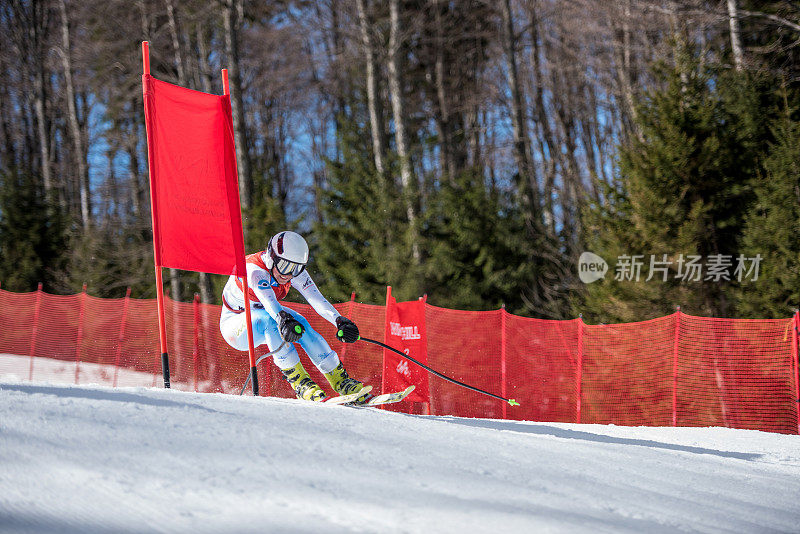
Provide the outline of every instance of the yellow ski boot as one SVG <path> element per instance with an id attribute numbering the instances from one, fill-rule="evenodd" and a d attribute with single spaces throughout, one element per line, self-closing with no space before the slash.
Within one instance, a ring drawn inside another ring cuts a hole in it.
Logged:
<path id="1" fill-rule="evenodd" d="M 341 362 L 340 362 L 338 366 L 331 372 L 324 375 L 334 390 L 341 395 L 346 395 L 358 392 L 365 387 L 363 383 L 350 377 L 348 375 Z M 370 396 L 368 392 L 364 396 L 359 398 L 355 401 L 356 403 L 366 401 Z"/>
<path id="2" fill-rule="evenodd" d="M 294 390 L 299 399 L 319 402 L 324 401 L 327 397 L 326 393 L 312 380 L 302 365 L 302 363 L 298 363 L 292 368 L 281 371 L 287 381 Z"/>

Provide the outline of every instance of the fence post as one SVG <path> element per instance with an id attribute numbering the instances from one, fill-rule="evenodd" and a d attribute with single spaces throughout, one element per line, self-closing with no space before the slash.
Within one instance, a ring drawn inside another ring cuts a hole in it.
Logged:
<path id="1" fill-rule="evenodd" d="M 34 318 L 31 336 L 29 353 L 30 355 L 29 381 L 32 381 L 34 365 L 34 358 L 36 347 L 36 339 L 38 331 L 38 327 L 40 310 L 42 291 L 43 284 L 39 282 L 37 287 L 34 314 Z"/>
<path id="2" fill-rule="evenodd" d="M 432 388 L 428 387 L 428 401 L 417 403 L 421 405 L 421 415 L 431 415 L 431 389 Z M 418 301 L 419 300 L 423 302 L 423 307 L 425 307 L 427 300 L 427 293 L 424 293 L 422 297 L 418 297 Z M 425 331 L 426 351 L 427 355 L 427 327 Z"/>
<path id="3" fill-rule="evenodd" d="M 800 311 L 796 310 L 793 318 L 792 331 L 792 348 L 791 352 L 792 356 L 792 364 L 791 366 L 794 384 L 794 401 L 797 414 L 797 420 L 798 434 L 800 434 L 800 364 L 798 360 L 798 329 L 800 329 Z"/>
<path id="4" fill-rule="evenodd" d="M 85 282 L 83 285 L 81 294 L 79 298 L 80 303 L 79 310 L 78 328 L 77 332 L 76 355 L 75 378 L 75 384 L 79 384 L 80 361 L 80 357 L 83 332 L 83 326 L 85 310 L 85 305 L 87 294 L 87 285 Z"/>
<path id="5" fill-rule="evenodd" d="M 198 392 L 198 370 L 199 348 L 199 311 L 200 297 L 199 293 L 195 293 L 193 301 L 193 369 L 194 391 Z"/>
<path id="6" fill-rule="evenodd" d="M 391 286 L 387 286 L 386 295 L 384 327 L 384 334 L 383 339 L 384 343 L 390 342 L 386 333 L 390 322 L 389 317 L 389 308 L 391 293 Z M 387 366 L 386 357 L 387 351 L 382 349 L 381 378 L 381 391 L 386 391 L 387 386 L 386 381 L 386 375 L 385 370 Z"/>
<path id="7" fill-rule="evenodd" d="M 501 373 L 501 395 L 506 398 L 508 397 L 507 392 L 507 321 L 505 304 L 503 303 L 501 307 L 501 359 L 500 363 Z M 507 420 L 507 403 L 503 402 L 502 405 L 502 418 Z"/>
<path id="8" fill-rule="evenodd" d="M 112 387 L 117 387 L 119 369 L 121 357 L 122 344 L 124 343 L 125 331 L 130 297 L 131 293 L 131 287 L 127 287 L 126 294 L 124 299 L 123 310 L 117 349 L 115 357 L 114 367 L 115 367 Z"/>
<path id="9" fill-rule="evenodd" d="M 678 361 L 679 339 L 681 316 L 680 306 L 677 306 L 675 316 L 675 321 L 673 347 L 673 378 L 672 413 L 672 425 L 673 427 L 677 426 L 677 377 Z"/>
<path id="10" fill-rule="evenodd" d="M 579 314 L 578 323 L 577 359 L 576 382 L 576 423 L 581 424 L 582 395 L 582 370 L 583 364 L 584 342 L 583 338 L 584 324 L 582 318 L 582 314 Z"/>

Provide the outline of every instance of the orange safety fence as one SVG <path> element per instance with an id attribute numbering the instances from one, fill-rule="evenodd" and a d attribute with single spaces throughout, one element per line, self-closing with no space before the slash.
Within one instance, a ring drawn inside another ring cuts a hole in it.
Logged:
<path id="1" fill-rule="evenodd" d="M 788 319 L 760 320 L 702 318 L 678 312 L 665 317 L 629 324 L 587 325 L 580 319 L 557 321 L 519 317 L 500 310 L 479 312 L 443 309 L 425 303 L 428 365 L 449 377 L 521 403 L 515 407 L 430 375 L 430 397 L 427 403 L 401 403 L 393 409 L 416 413 L 556 422 L 662 426 L 719 426 L 798 434 L 798 315 Z M 42 292 L 16 293 L 0 290 L 0 379 L 119 386 L 162 386 L 156 300 L 100 299 L 85 294 L 62 296 Z M 180 390 L 237 394 L 241 391 L 249 370 L 248 354 L 229 348 L 219 333 L 220 306 L 166 300 L 165 304 L 172 387 Z M 368 343 L 343 344 L 335 339 L 334 327 L 315 313 L 307 304 L 286 304 L 306 316 L 340 356 L 350 374 L 380 389 L 383 371 L 383 349 Z M 335 305 L 338 311 L 354 320 L 364 337 L 384 340 L 386 307 L 350 302 Z M 292 391 L 269 361 L 258 366 L 262 395 L 292 397 Z M 312 377 L 326 388 L 327 384 L 297 346 Z M 257 357 L 269 350 L 264 346 L 256 348 Z"/>

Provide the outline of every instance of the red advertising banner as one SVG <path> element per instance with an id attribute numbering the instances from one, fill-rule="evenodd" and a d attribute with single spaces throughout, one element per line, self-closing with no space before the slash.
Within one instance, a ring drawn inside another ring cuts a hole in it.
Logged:
<path id="1" fill-rule="evenodd" d="M 401 351 L 422 363 L 427 365 L 427 339 L 425 325 L 425 303 L 421 300 L 398 303 L 391 293 L 391 287 L 387 287 L 386 317 L 384 343 Z M 382 392 L 401 391 L 411 385 L 417 386 L 415 390 L 405 401 L 429 402 L 428 372 L 414 363 L 384 348 L 383 355 Z"/>

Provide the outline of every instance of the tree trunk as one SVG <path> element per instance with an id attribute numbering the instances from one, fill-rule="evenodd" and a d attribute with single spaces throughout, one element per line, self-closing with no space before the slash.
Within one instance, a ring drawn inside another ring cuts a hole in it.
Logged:
<path id="1" fill-rule="evenodd" d="M 198 56 L 198 63 L 200 74 L 200 79 L 202 90 L 208 93 L 212 93 L 211 74 L 211 69 L 208 63 L 208 51 L 209 47 L 208 38 L 204 27 L 200 21 L 198 21 L 196 27 L 196 33 Z"/>
<path id="2" fill-rule="evenodd" d="M 412 256 L 417 265 L 420 261 L 417 225 L 412 192 L 414 188 L 412 167 L 410 157 L 404 119 L 405 112 L 400 75 L 400 50 L 399 35 L 400 31 L 399 10 L 399 0 L 390 0 L 390 32 L 388 61 L 389 83 L 391 98 L 397 150 L 400 163 L 401 181 L 406 204 L 406 212 L 411 230 L 412 250 Z"/>
<path id="3" fill-rule="evenodd" d="M 35 82 L 35 90 L 34 103 L 37 122 L 37 133 L 39 140 L 41 164 L 41 172 L 45 193 L 49 196 L 53 189 L 50 164 L 50 154 L 48 140 L 47 127 L 44 106 L 45 97 L 44 92 L 44 78 L 37 75 Z"/>
<path id="4" fill-rule="evenodd" d="M 180 281 L 179 269 L 177 269 L 169 268 L 170 288 L 170 292 L 172 300 L 179 303 L 182 299 L 181 279 Z"/>
<path id="5" fill-rule="evenodd" d="M 534 3 L 530 3 L 529 10 L 532 47 L 531 56 L 533 67 L 533 72 L 536 77 L 534 96 L 534 108 L 536 115 L 536 122 L 541 131 L 539 143 L 541 156 L 544 164 L 543 203 L 543 212 L 545 228 L 554 236 L 556 235 L 556 225 L 554 211 L 554 203 L 557 153 L 559 153 L 545 105 L 544 98 L 544 73 L 542 67 L 539 25 L 540 21 L 536 11 L 537 7 Z"/>
<path id="6" fill-rule="evenodd" d="M 147 15 L 147 8 L 145 0 L 137 0 L 141 16 L 141 26 L 143 38 L 147 40 L 151 40 L 150 33 L 150 23 L 149 18 Z"/>
<path id="7" fill-rule="evenodd" d="M 201 87 L 204 92 L 212 93 L 212 88 L 210 76 L 210 68 L 208 64 L 208 47 L 206 33 L 202 25 L 198 20 L 196 28 L 197 49 L 198 53 L 197 62 Z M 210 274 L 198 272 L 198 282 L 201 300 L 205 304 L 213 304 L 215 300 L 212 281 Z M 203 316 L 204 326 L 208 321 L 207 312 Z M 208 331 L 207 327 L 204 331 Z"/>
<path id="8" fill-rule="evenodd" d="M 229 65 L 228 69 L 233 123 L 239 179 L 240 196 L 242 208 L 247 211 L 252 205 L 252 185 L 250 158 L 249 159 L 245 115 L 243 105 L 242 87 L 240 69 L 239 38 L 238 36 L 241 24 L 239 15 L 242 0 L 227 0 L 223 10 L 223 18 L 225 34 L 225 49 Z"/>
<path id="9" fill-rule="evenodd" d="M 740 72 L 743 68 L 743 53 L 740 32 L 738 9 L 738 0 L 727 0 L 727 6 L 730 30 L 731 48 L 734 61 L 735 69 Z"/>
<path id="10" fill-rule="evenodd" d="M 381 180 L 385 177 L 384 157 L 386 144 L 383 123 L 382 107 L 378 88 L 377 71 L 374 48 L 370 32 L 370 26 L 367 19 L 364 0 L 357 0 L 357 5 L 362 45 L 365 58 L 367 92 L 371 134 L 375 165 Z"/>
<path id="11" fill-rule="evenodd" d="M 120 208 L 123 203 L 120 195 L 120 191 L 117 180 L 114 162 L 115 157 L 118 151 L 117 141 L 113 141 L 106 152 L 107 163 L 108 167 L 108 184 L 107 191 L 104 195 L 108 204 L 102 207 L 103 212 L 111 214 L 113 222 L 113 224 L 120 224 L 121 220 L 120 215 Z M 115 128 L 118 128 L 118 122 L 114 121 Z"/>
<path id="12" fill-rule="evenodd" d="M 80 195 L 80 206 L 82 226 L 84 231 L 89 231 L 91 227 L 91 207 L 90 188 L 86 155 L 83 144 L 83 138 L 77 112 L 74 85 L 72 75 L 71 50 L 69 24 L 66 8 L 65 0 L 59 0 L 59 8 L 61 16 L 62 44 L 61 55 L 65 79 L 66 96 L 68 107 L 68 120 L 74 148 L 74 156 L 77 168 L 77 176 Z"/>
<path id="13" fill-rule="evenodd" d="M 3 138 L 5 155 L 7 159 L 5 165 L 18 166 L 16 151 L 12 135 L 11 120 L 8 115 L 6 102 L 10 102 L 9 93 L 7 89 L 7 79 L 3 79 L 0 83 L 0 134 Z M 6 68 L 4 63 L 0 58 L 0 69 L 4 70 Z"/>
<path id="14" fill-rule="evenodd" d="M 44 37 L 42 34 L 45 30 L 42 22 L 36 14 L 34 9 L 34 14 L 31 23 L 30 31 L 33 44 L 33 50 L 36 57 L 30 59 L 35 63 L 34 84 L 34 108 L 36 119 L 36 132 L 39 144 L 41 163 L 41 172 L 45 194 L 49 197 L 53 190 L 51 170 L 51 160 L 49 140 L 48 118 L 46 114 L 45 105 L 47 96 L 46 91 L 43 42 Z"/>
<path id="15" fill-rule="evenodd" d="M 144 205 L 145 203 L 144 193 L 145 189 L 142 183 L 140 172 L 140 167 L 138 150 L 139 138 L 139 121 L 141 104 L 137 102 L 133 97 L 130 102 L 131 108 L 131 129 L 129 133 L 126 145 L 126 149 L 130 160 L 130 178 L 132 186 L 130 191 L 132 207 L 134 216 L 139 220 L 144 220 L 146 217 Z"/>
<path id="16" fill-rule="evenodd" d="M 174 51 L 174 56 L 179 85 L 185 87 L 187 83 L 185 64 L 186 63 L 180 43 L 180 36 L 177 19 L 176 19 L 172 0 L 165 0 L 168 16 L 168 23 Z M 182 285 L 181 274 L 179 269 L 169 268 L 172 299 L 177 302 L 182 300 Z"/>
<path id="17" fill-rule="evenodd" d="M 474 168 L 487 164 L 483 161 L 482 147 L 486 145 L 482 142 L 482 124 L 481 115 L 485 107 L 481 106 L 479 99 L 473 99 L 466 117 L 467 121 L 467 130 L 465 133 L 468 140 L 468 149 L 469 155 L 468 164 Z M 481 22 L 475 19 L 473 29 L 475 36 L 473 43 L 477 53 L 473 55 L 473 59 L 470 67 L 473 80 L 473 91 L 478 94 L 481 78 L 480 73 L 481 67 L 481 63 L 480 59 L 483 55 L 483 44 L 480 37 L 481 27 Z"/>
<path id="18" fill-rule="evenodd" d="M 168 17 L 168 22 L 175 58 L 177 73 L 180 86 L 185 86 L 186 82 L 186 72 L 183 55 L 181 49 L 178 27 L 174 11 L 173 0 L 165 0 Z"/>
<path id="19" fill-rule="evenodd" d="M 598 108 L 596 104 L 596 99 L 594 93 L 594 86 L 587 84 L 582 88 L 580 95 L 581 99 L 581 104 L 576 111 L 580 114 L 577 121 L 579 130 L 579 137 L 585 153 L 586 165 L 590 179 L 590 191 L 594 202 L 600 204 L 601 200 L 599 184 L 600 178 L 598 171 L 599 167 L 597 154 L 598 152 L 596 144 L 598 140 L 595 135 L 598 129 L 595 127 L 596 119 L 594 113 Z"/>
<path id="20" fill-rule="evenodd" d="M 445 45 L 441 17 L 441 0 L 435 0 L 434 4 L 436 33 L 435 44 L 434 79 L 439 110 L 436 122 L 440 133 L 440 139 L 442 167 L 452 185 L 456 171 L 452 144 L 449 108 L 445 86 L 445 68 L 444 49 Z"/>
<path id="21" fill-rule="evenodd" d="M 629 120 L 625 122 L 631 125 L 634 134 L 640 141 L 644 142 L 644 137 L 638 122 L 634 96 L 632 74 L 632 57 L 631 30 L 630 26 L 632 18 L 631 9 L 631 0 L 625 0 L 622 17 L 621 38 L 621 55 L 617 53 L 617 75 L 625 104 L 625 108 L 626 114 Z"/>
<path id="22" fill-rule="evenodd" d="M 523 100 L 522 89 L 519 81 L 516 56 L 516 40 L 511 13 L 510 0 L 502 0 L 500 4 L 503 20 L 503 37 L 504 57 L 506 64 L 507 80 L 511 93 L 511 113 L 514 143 L 514 156 L 522 183 L 526 182 L 529 190 L 532 215 L 537 216 L 540 210 L 538 181 L 535 174 L 528 146 L 528 140 Z"/>
<path id="23" fill-rule="evenodd" d="M 670 32 L 673 37 L 673 41 L 672 50 L 674 63 L 678 70 L 682 86 L 682 93 L 686 92 L 689 80 L 689 75 L 686 70 L 685 59 L 685 54 L 687 49 L 688 37 L 686 34 L 685 25 L 681 20 L 678 11 L 679 7 L 675 0 L 669 0 L 666 9 L 670 27 Z M 684 105 L 690 105 L 687 101 Z"/>

